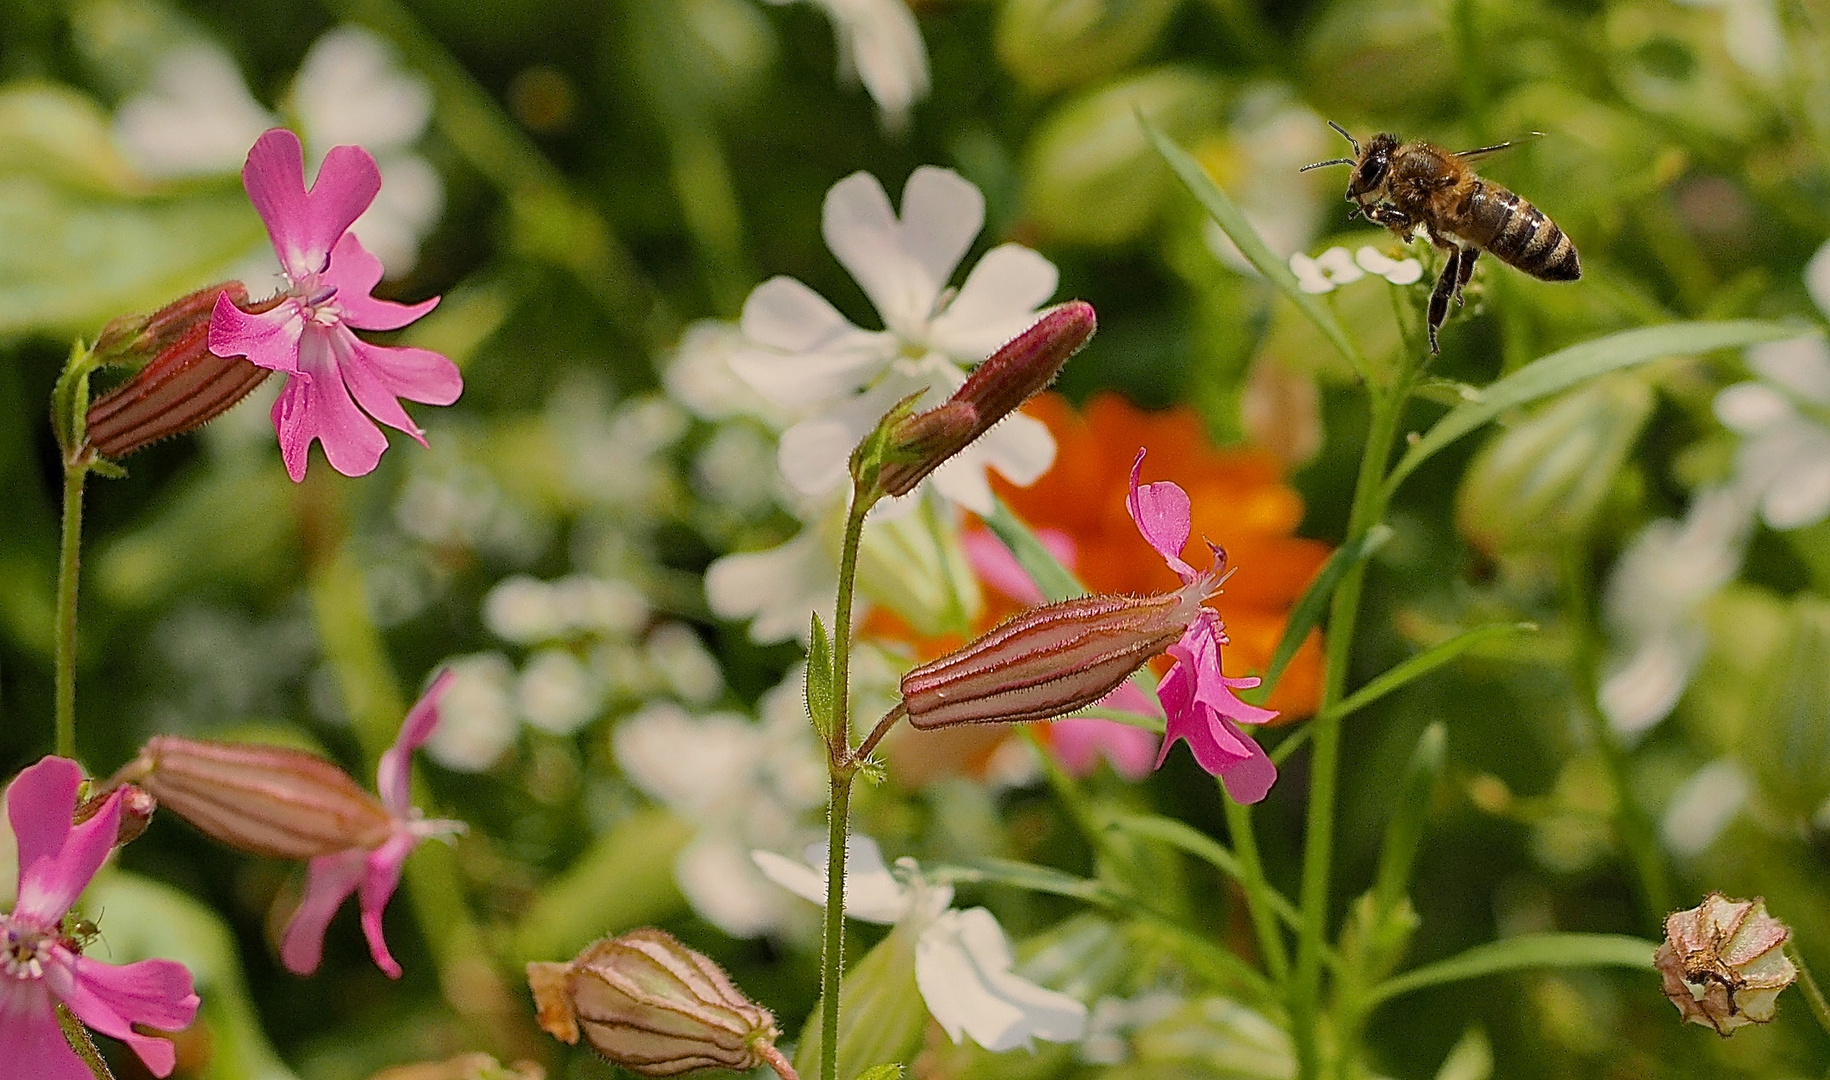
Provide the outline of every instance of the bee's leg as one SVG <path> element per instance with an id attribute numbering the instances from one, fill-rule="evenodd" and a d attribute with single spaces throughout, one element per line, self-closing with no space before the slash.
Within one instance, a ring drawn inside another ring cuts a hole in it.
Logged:
<path id="1" fill-rule="evenodd" d="M 1439 328 L 1446 320 L 1450 298 L 1457 290 L 1457 283 L 1460 279 L 1463 251 L 1457 246 L 1451 248 L 1448 258 L 1432 291 L 1428 307 L 1428 330 L 1432 355 L 1439 353 L 1437 338 Z"/>
<path id="2" fill-rule="evenodd" d="M 1480 253 L 1478 248 L 1462 248 L 1458 275 L 1454 291 L 1454 298 L 1458 308 L 1464 306 L 1462 292 L 1463 288 L 1471 278 L 1475 263 Z"/>

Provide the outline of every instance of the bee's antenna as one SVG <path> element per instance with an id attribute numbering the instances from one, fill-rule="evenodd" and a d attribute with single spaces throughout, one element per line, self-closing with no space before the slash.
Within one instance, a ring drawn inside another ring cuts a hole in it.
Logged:
<path id="1" fill-rule="evenodd" d="M 1301 167 L 1298 171 L 1305 172 L 1319 168 L 1345 164 L 1350 165 L 1355 164 L 1355 158 L 1338 158 L 1325 161 L 1319 162 Z"/>
<path id="2" fill-rule="evenodd" d="M 1349 142 L 1357 158 L 1360 153 L 1360 149 L 1359 145 L 1354 137 L 1336 122 L 1329 120 L 1328 124 Z"/>

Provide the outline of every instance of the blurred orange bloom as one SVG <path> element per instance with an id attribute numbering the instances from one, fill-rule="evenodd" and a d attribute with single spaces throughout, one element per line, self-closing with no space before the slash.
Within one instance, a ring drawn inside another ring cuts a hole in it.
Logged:
<path id="1" fill-rule="evenodd" d="M 995 490 L 1032 529 L 1057 531 L 1073 542 L 1075 574 L 1093 591 L 1139 594 L 1175 590 L 1181 582 L 1148 545 L 1127 513 L 1125 501 L 1131 467 L 1140 447 L 1148 451 L 1151 479 L 1172 480 L 1187 491 L 1193 506 L 1193 537 L 1221 544 L 1235 573 L 1213 605 L 1221 614 L 1231 641 L 1223 656 L 1228 676 L 1262 675 L 1292 608 L 1330 553 L 1328 544 L 1292 535 L 1305 514 L 1302 499 L 1285 483 L 1278 460 L 1261 450 L 1214 448 L 1194 410 L 1184 406 L 1156 412 L 1141 410 L 1114 392 L 1099 392 L 1078 413 L 1062 396 L 1047 393 L 1031 400 L 1024 410 L 1047 424 L 1059 448 L 1054 467 L 1030 487 L 1020 489 L 993 476 Z M 1293 658 L 1267 704 L 1283 713 L 1274 725 L 1314 714 L 1318 704 L 1322 677 L 1321 636 L 1313 630 Z M 1194 561 L 1204 565 L 1205 554 L 1196 552 Z"/>

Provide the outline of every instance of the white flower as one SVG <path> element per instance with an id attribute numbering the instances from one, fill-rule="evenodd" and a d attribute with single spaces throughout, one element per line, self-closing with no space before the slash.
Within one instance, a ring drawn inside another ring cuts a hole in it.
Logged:
<path id="1" fill-rule="evenodd" d="M 724 556 L 709 565 L 704 580 L 709 607 L 718 617 L 734 621 L 751 620 L 749 634 L 760 645 L 810 637 L 812 615 L 831 611 L 837 587 L 837 568 L 825 549 L 817 529 L 810 527 L 776 548 Z"/>
<path id="2" fill-rule="evenodd" d="M 920 392 L 923 406 L 938 404 L 965 380 L 964 367 L 980 362 L 1031 324 L 1057 285 L 1057 269 L 1035 251 L 1008 243 L 987 252 L 954 294 L 947 283 L 984 223 L 984 200 L 977 188 L 949 170 L 923 166 L 909 177 L 899 218 L 878 180 L 862 171 L 840 181 L 828 192 L 823 209 L 823 234 L 829 247 L 874 304 L 887 329 L 872 332 L 856 327 L 807 285 L 787 277 L 774 277 L 754 290 L 745 303 L 741 326 L 750 344 L 730 359 L 737 374 L 776 405 L 815 413 L 783 433 L 778 458 L 790 486 L 809 496 L 830 492 L 844 482 L 849 453 L 895 401 Z M 1044 424 L 1020 414 L 1011 416 L 932 475 L 934 490 L 969 509 L 988 514 L 992 503 L 983 470 L 991 466 L 1015 483 L 1030 484 L 1053 464 L 1054 444 Z"/>
<path id="3" fill-rule="evenodd" d="M 1321 294 L 1329 292 L 1340 286 L 1359 280 L 1366 273 L 1354 262 L 1352 254 L 1344 248 L 1336 246 L 1328 249 L 1314 259 L 1300 252 L 1290 255 L 1289 264 L 1303 292 L 1311 294 Z"/>
<path id="4" fill-rule="evenodd" d="M 1357 265 L 1368 273 L 1384 277 L 1390 284 L 1401 285 L 1414 284 L 1422 278 L 1422 265 L 1417 259 L 1408 257 L 1401 260 L 1393 260 L 1372 246 L 1362 246 L 1355 253 L 1354 259 Z"/>
<path id="5" fill-rule="evenodd" d="M 523 574 L 503 579 L 484 597 L 483 620 L 492 633 L 505 640 L 528 646 L 584 634 L 625 637 L 637 632 L 649 619 L 650 609 L 642 592 L 627 582 L 576 574 L 548 583 Z"/>
<path id="6" fill-rule="evenodd" d="M 484 653 L 455 658 L 445 664 L 455 675 L 440 704 L 440 720 L 425 748 L 430 757 L 442 766 L 460 772 L 480 772 L 493 767 L 515 740 L 520 727 L 511 691 L 515 671 L 507 658 L 497 653 Z"/>
<path id="7" fill-rule="evenodd" d="M 408 272 L 417 258 L 419 244 L 443 210 L 443 182 L 429 162 L 408 148 L 422 136 L 432 114 L 432 92 L 424 80 L 397 70 L 390 46 L 368 29 L 342 25 L 322 35 L 306 53 L 287 96 L 311 160 L 316 163 L 333 145 L 362 144 L 375 158 L 384 179 L 380 194 L 351 229 L 394 277 Z M 232 58 L 217 44 L 199 41 L 172 50 L 159 60 L 148 90 L 125 101 L 116 115 L 116 136 L 129 160 L 149 176 L 174 178 L 232 173 L 241 167 L 248 145 L 280 120 L 254 100 Z"/>
<path id="8" fill-rule="evenodd" d="M 1673 795 L 1662 820 L 1660 831 L 1666 847 L 1680 857 L 1693 857 L 1708 849 L 1738 813 L 1747 800 L 1749 784 L 1740 767 L 1731 759 L 1720 759 L 1701 768 Z"/>
<path id="9" fill-rule="evenodd" d="M 700 419 L 715 421 L 753 415 L 777 431 L 791 423 L 791 415 L 762 397 L 732 370 L 731 359 L 748 344 L 738 323 L 706 318 L 689 324 L 662 369 L 662 381 L 670 396 Z"/>
<path id="10" fill-rule="evenodd" d="M 1757 500 L 1763 520 L 1775 530 L 1789 530 L 1815 524 L 1830 514 L 1830 345 L 1817 337 L 1757 345 L 1748 351 L 1748 364 L 1762 379 L 1728 386 L 1715 398 L 1714 411 L 1721 422 L 1744 437 L 1736 454 L 1736 484 Z"/>
<path id="11" fill-rule="evenodd" d="M 899 878 L 884 864 L 879 847 L 868 836 L 852 835 L 846 844 L 845 914 L 863 921 L 883 924 L 904 923 L 916 931 L 915 980 L 931 1015 L 957 1044 L 965 1035 L 994 1053 L 1021 1047 L 1033 1049 L 1034 1039 L 1067 1043 L 1078 1040 L 1086 1030 L 1088 1011 L 1083 1003 L 1014 974 L 1015 960 L 1003 930 L 986 908 L 950 909 L 952 887 L 926 883 L 913 860 L 898 860 Z M 752 853 L 757 864 L 769 878 L 790 891 L 823 906 L 826 898 L 826 844 L 808 846 L 802 863 L 764 850 Z"/>
<path id="12" fill-rule="evenodd" d="M 1272 251 L 1296 251 L 1306 248 L 1314 238 L 1323 215 L 1322 204 L 1313 199 L 1292 197 L 1292 175 L 1303 165 L 1331 155 L 1333 137 L 1316 114 L 1294 100 L 1287 87 L 1280 84 L 1258 84 L 1240 95 L 1225 145 L 1227 188 L 1256 232 Z M 1261 275 L 1215 221 L 1204 216 L 1201 236 L 1211 252 L 1232 269 L 1249 276 Z"/>
<path id="13" fill-rule="evenodd" d="M 1679 701 L 1707 646 L 1707 632 L 1697 609 L 1737 574 L 1751 523 L 1751 509 L 1745 496 L 1732 489 L 1718 489 L 1696 497 L 1683 523 L 1661 518 L 1642 529 L 1618 560 L 1606 588 L 1604 614 L 1622 651 L 1613 657 L 1599 692 L 1600 703 L 1615 730 L 1628 737 L 1636 736 L 1667 716 Z"/>
<path id="14" fill-rule="evenodd" d="M 530 725 L 556 735 L 570 735 L 597 717 L 604 703 L 604 688 L 594 673 L 569 651 L 559 648 L 548 648 L 538 652 L 524 665 L 516 689 L 517 704 L 523 716 Z"/>
<path id="15" fill-rule="evenodd" d="M 1725 50 L 1734 61 L 1750 73 L 1771 78 L 1781 73 L 1786 63 L 1784 30 L 1775 0 L 1679 0 L 1690 5 L 1720 7 L 1723 11 L 1723 39 Z"/>
<path id="16" fill-rule="evenodd" d="M 878 107 L 882 127 L 897 133 L 906 129 L 913 104 L 926 97 L 929 89 L 928 59 L 916 20 L 905 0 L 807 0 L 826 11 L 834 26 L 841 81 L 860 81 Z M 792 0 L 769 0 L 778 5 Z"/>
<path id="17" fill-rule="evenodd" d="M 707 650 L 697 634 L 683 623 L 669 622 L 656 627 L 647 638 L 647 651 L 650 664 L 658 671 L 674 694 L 689 702 L 704 705 L 718 697 L 724 690 L 724 678 L 716 658 Z"/>
<path id="18" fill-rule="evenodd" d="M 653 702 L 618 725 L 612 741 L 619 762 L 633 784 L 699 829 L 675 862 L 675 876 L 683 894 L 699 914 L 734 937 L 755 937 L 781 928 L 795 915 L 746 854 L 759 845 L 780 846 L 802 836 L 804 815 L 824 801 L 827 780 L 822 751 L 800 707 L 802 688 L 796 674 L 763 696 L 761 724 L 735 713 L 715 713 L 696 717 L 671 702 Z"/>

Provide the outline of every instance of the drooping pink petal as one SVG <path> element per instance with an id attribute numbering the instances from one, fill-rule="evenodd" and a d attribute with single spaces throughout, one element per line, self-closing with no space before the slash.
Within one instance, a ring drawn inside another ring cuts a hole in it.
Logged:
<path id="1" fill-rule="evenodd" d="M 415 321 L 435 308 L 440 298 L 434 297 L 417 304 L 403 304 L 374 298 L 371 293 L 381 279 L 384 270 L 382 262 L 363 247 L 354 233 L 345 233 L 332 250 L 329 266 L 321 276 L 324 286 L 336 288 L 334 301 L 341 310 L 343 323 L 353 328 L 380 331 L 399 329 Z"/>
<path id="2" fill-rule="evenodd" d="M 55 1000 L 41 979 L 0 979 L 0 1051 L 4 1056 L 6 1075 L 45 1080 L 93 1080 L 93 1075 L 64 1040 L 55 1012 Z"/>
<path id="3" fill-rule="evenodd" d="M 1158 739 L 1151 732 L 1119 722 L 1093 717 L 1079 717 L 1053 721 L 1049 747 L 1070 775 L 1085 777 L 1096 769 L 1099 758 L 1103 756 L 1120 776 L 1133 781 L 1142 779 L 1150 773 L 1157 755 Z"/>
<path id="4" fill-rule="evenodd" d="M 25 872 L 44 860 L 56 860 L 72 827 L 71 820 L 82 775 L 80 767 L 68 759 L 48 756 L 20 772 L 6 790 L 7 815 L 17 842 L 17 864 Z"/>
<path id="5" fill-rule="evenodd" d="M 330 465 L 345 476 L 362 476 L 374 470 L 388 442 L 375 423 L 356 406 L 330 354 L 325 328 L 313 327 L 301 338 L 303 375 L 290 380 L 275 403 L 272 416 L 288 472 L 296 482 L 305 475 L 309 446 L 314 439 L 321 442 Z"/>
<path id="6" fill-rule="evenodd" d="M 361 925 L 373 960 L 381 970 L 392 978 L 400 978 L 402 970 L 389 951 L 383 933 L 382 918 L 387 904 L 398 885 L 404 862 L 420 839 L 409 832 L 401 831 L 367 856 L 360 891 Z"/>
<path id="7" fill-rule="evenodd" d="M 185 1029 L 194 1020 L 200 1001 L 187 968 L 175 961 L 156 959 L 118 966 L 73 956 L 73 968 L 58 967 L 47 971 L 47 983 L 85 1026 L 129 1044 L 155 1076 L 168 1076 L 175 1065 L 175 1050 L 170 1040 L 134 1031 L 133 1024 L 142 1024 L 157 1030 L 169 1031 Z"/>
<path id="8" fill-rule="evenodd" d="M 1185 741 L 1198 764 L 1210 774 L 1221 778 L 1234 800 L 1244 803 L 1260 800 L 1276 777 L 1275 769 L 1256 742 L 1236 726 L 1236 722 L 1259 723 L 1276 716 L 1275 711 L 1256 707 L 1239 700 L 1232 690 L 1257 685 L 1257 679 L 1231 679 L 1221 674 L 1218 641 L 1213 618 L 1196 618 L 1182 640 L 1168 649 L 1177 662 L 1158 687 L 1158 695 L 1167 715 L 1165 738 L 1157 759 L 1159 768 L 1176 742 Z"/>
<path id="9" fill-rule="evenodd" d="M 286 275 L 296 283 L 324 271 L 334 246 L 380 190 L 381 175 L 372 156 L 360 147 L 340 146 L 330 149 L 309 192 L 304 187 L 302 147 L 296 135 L 282 127 L 265 132 L 252 147 L 243 171 L 244 187 L 263 220 Z"/>
<path id="10" fill-rule="evenodd" d="M 393 815 L 402 818 L 408 816 L 412 808 L 409 790 L 410 778 L 410 755 L 431 737 L 439 721 L 439 702 L 455 680 L 457 672 L 447 667 L 438 674 L 405 717 L 394 744 L 381 758 L 378 767 L 378 791 L 384 804 Z"/>
<path id="11" fill-rule="evenodd" d="M 1259 744 L 1235 730 L 1251 751 L 1249 756 L 1222 767 L 1219 775 L 1230 798 L 1243 805 L 1249 805 L 1262 800 L 1276 781 L 1277 768 Z M 1230 722 L 1222 720 L 1229 726 Z"/>
<path id="12" fill-rule="evenodd" d="M 282 940 L 281 955 L 284 966 L 294 974 L 307 975 L 315 971 L 321 962 L 324 936 L 332 918 L 345 899 L 357 890 L 364 880 L 369 852 L 359 849 L 313 858 L 308 865 L 306 893 L 287 926 Z"/>
<path id="13" fill-rule="evenodd" d="M 212 353 L 222 357 L 244 356 L 257 366 L 291 374 L 299 372 L 299 340 L 305 326 L 296 305 L 285 302 L 267 312 L 252 314 L 240 311 L 225 292 L 218 297 L 212 313 L 209 329 L 209 346 Z"/>
<path id="14" fill-rule="evenodd" d="M 80 781 L 81 769 L 69 760 L 50 756 L 21 774 L 8 793 L 9 815 L 16 825 L 24 816 L 35 829 L 28 862 L 26 841 L 21 839 L 17 899 L 13 914 L 49 926 L 61 920 L 112 850 L 118 833 L 121 794 L 118 790 L 95 815 L 81 825 L 69 825 L 76 802 L 76 782 Z M 57 851 L 46 854 L 45 842 L 52 838 L 51 814 L 59 815 L 65 832 Z"/>
<path id="15" fill-rule="evenodd" d="M 1140 450 L 1134 462 L 1127 501 L 1127 508 L 1140 532 L 1153 549 L 1159 553 L 1184 582 L 1192 581 L 1199 575 L 1179 554 L 1188 541 L 1192 526 L 1191 504 L 1186 494 L 1179 486 L 1167 481 L 1138 486 L 1145 452 Z"/>
<path id="16" fill-rule="evenodd" d="M 969 563 L 980 580 L 1012 600 L 1031 606 L 1047 603 L 1047 598 L 1005 545 L 988 531 L 973 530 L 964 534 L 962 543 Z M 1077 553 L 1073 538 L 1060 530 L 1049 528 L 1034 529 L 1035 537 L 1058 561 L 1071 570 L 1075 564 Z"/>
<path id="17" fill-rule="evenodd" d="M 1219 645 L 1218 618 L 1210 611 L 1204 611 L 1190 627 L 1180 642 L 1167 650 L 1178 659 L 1178 667 L 1193 675 L 1192 700 L 1240 723 L 1259 724 L 1267 722 L 1278 715 L 1277 711 L 1251 705 L 1241 700 L 1232 692 L 1236 689 L 1250 689 L 1260 684 L 1257 678 L 1232 678 L 1223 675 Z"/>

